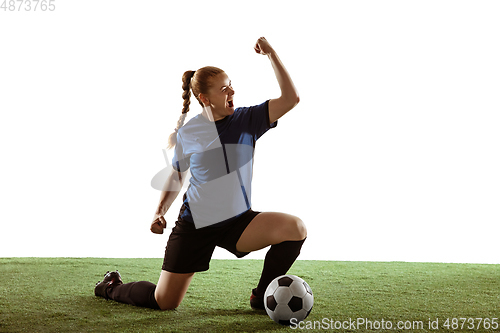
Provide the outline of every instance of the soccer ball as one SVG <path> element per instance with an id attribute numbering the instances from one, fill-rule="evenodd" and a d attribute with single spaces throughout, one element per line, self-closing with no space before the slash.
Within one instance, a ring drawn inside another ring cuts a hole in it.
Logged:
<path id="1" fill-rule="evenodd" d="M 283 275 L 274 279 L 267 288 L 264 295 L 264 303 L 266 311 L 270 318 L 280 324 L 289 326 L 292 323 L 297 323 L 303 320 L 308 316 L 312 309 L 314 301 L 312 290 L 304 280 L 294 275 Z M 290 321 L 295 318 L 293 322 Z"/>

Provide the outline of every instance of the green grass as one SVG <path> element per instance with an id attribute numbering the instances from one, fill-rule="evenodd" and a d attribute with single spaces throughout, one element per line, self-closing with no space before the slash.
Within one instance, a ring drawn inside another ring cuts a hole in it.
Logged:
<path id="1" fill-rule="evenodd" d="M 125 283 L 140 280 L 157 282 L 163 259 L 46 258 L 2 258 L 0 262 L 0 332 L 203 332 L 216 331 L 239 332 L 286 332 L 299 331 L 276 324 L 264 313 L 251 310 L 249 306 L 249 295 L 259 278 L 262 265 L 261 260 L 212 260 L 210 271 L 196 274 L 184 300 L 178 309 L 164 312 L 131 306 L 94 296 L 94 286 L 106 271 L 119 269 Z M 312 314 L 305 320 L 320 321 L 324 318 L 343 321 L 365 318 L 372 321 L 391 321 L 395 327 L 398 321 L 422 321 L 425 329 L 409 330 L 365 330 L 363 326 L 355 330 L 328 330 L 332 332 L 386 332 L 438 332 L 428 328 L 429 319 L 440 319 L 440 332 L 461 330 L 444 329 L 441 325 L 448 318 L 500 318 L 500 267 L 495 265 L 382 262 L 297 261 L 289 272 L 305 279 L 314 291 L 315 302 Z M 468 332 L 491 332 L 500 330 L 477 328 Z"/>

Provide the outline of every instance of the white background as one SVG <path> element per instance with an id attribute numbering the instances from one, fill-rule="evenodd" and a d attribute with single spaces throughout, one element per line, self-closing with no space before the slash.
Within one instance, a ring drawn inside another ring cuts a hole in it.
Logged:
<path id="1" fill-rule="evenodd" d="M 161 193 L 150 186 L 151 178 L 166 165 L 162 151 L 182 109 L 181 73 L 211 64 L 225 70 L 234 84 L 236 106 L 251 106 L 279 96 L 279 88 L 268 58 L 252 51 L 258 37 L 265 36 L 278 53 L 300 91 L 301 103 L 258 141 L 255 158 L 252 202 L 254 210 L 287 212 L 301 217 L 308 226 L 308 237 L 299 259 L 497 263 L 500 214 L 500 61 L 500 3 L 493 1 L 253 1 L 244 2 L 190 1 L 56 1 L 54 12 L 0 11 L 0 111 L 1 173 L 0 256 L 163 257 L 164 247 L 180 207 L 180 196 L 166 216 L 170 228 L 159 237 L 148 230 Z M 224 250 L 217 249 L 213 258 L 234 258 Z M 188 119 L 202 110 L 194 99 Z M 257 251 L 248 258 L 263 258 L 266 251 Z"/>

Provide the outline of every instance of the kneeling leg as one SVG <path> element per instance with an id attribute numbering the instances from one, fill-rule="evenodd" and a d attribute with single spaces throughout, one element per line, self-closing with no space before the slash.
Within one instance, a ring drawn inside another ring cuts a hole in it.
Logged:
<path id="1" fill-rule="evenodd" d="M 136 282 L 132 282 L 120 285 L 107 289 L 106 292 L 109 298 L 119 302 L 130 304 L 135 306 L 146 307 L 154 309 L 160 309 L 160 308 L 156 301 L 155 296 L 156 285 L 150 282 L 146 281 L 140 281 Z"/>

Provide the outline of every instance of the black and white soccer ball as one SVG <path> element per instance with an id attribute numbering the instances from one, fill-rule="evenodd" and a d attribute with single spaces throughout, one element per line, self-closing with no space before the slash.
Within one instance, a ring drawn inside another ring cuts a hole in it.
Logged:
<path id="1" fill-rule="evenodd" d="M 301 278 L 294 275 L 283 275 L 274 279 L 268 286 L 264 295 L 264 303 L 266 311 L 270 318 L 280 324 L 289 326 L 292 323 L 297 323 L 303 320 L 308 316 L 312 309 L 314 301 L 313 293 L 309 285 Z M 292 318 L 296 318 L 292 322 Z"/>

